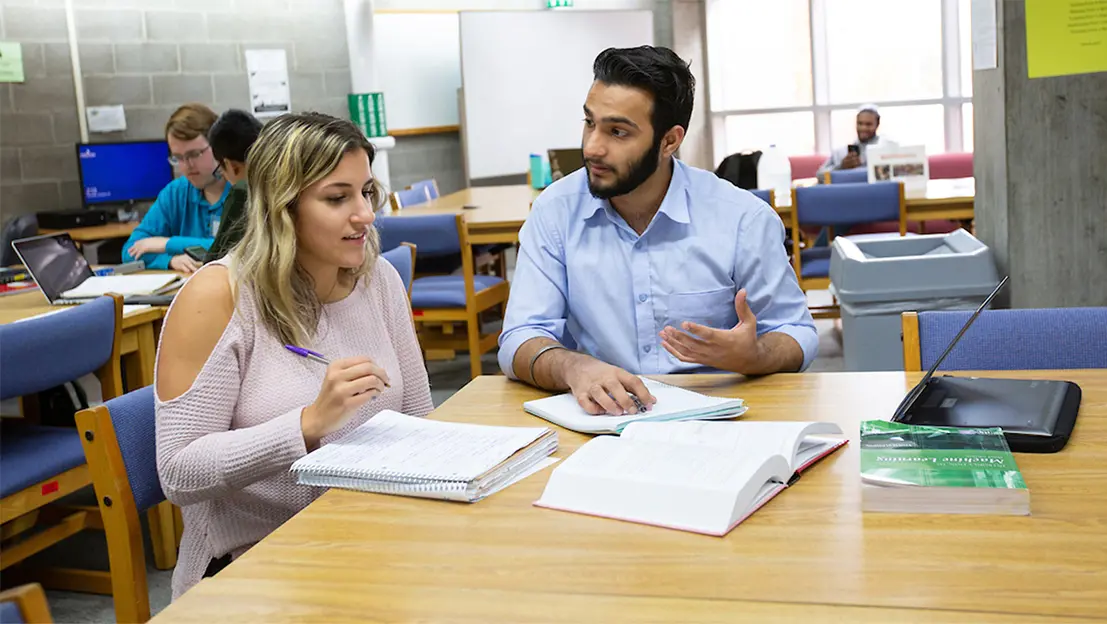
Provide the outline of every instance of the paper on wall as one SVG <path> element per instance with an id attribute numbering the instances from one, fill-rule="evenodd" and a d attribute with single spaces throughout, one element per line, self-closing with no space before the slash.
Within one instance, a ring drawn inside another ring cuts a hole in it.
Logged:
<path id="1" fill-rule="evenodd" d="M 251 106 L 251 112 L 260 119 L 274 117 L 291 112 L 291 105 L 286 53 L 284 49 L 257 49 L 245 51 Z"/>
<path id="2" fill-rule="evenodd" d="M 87 108 L 88 128 L 90 132 L 98 132 L 102 133 L 118 131 L 125 131 L 127 127 L 126 124 L 124 108 L 121 104 L 112 106 L 95 106 Z"/>

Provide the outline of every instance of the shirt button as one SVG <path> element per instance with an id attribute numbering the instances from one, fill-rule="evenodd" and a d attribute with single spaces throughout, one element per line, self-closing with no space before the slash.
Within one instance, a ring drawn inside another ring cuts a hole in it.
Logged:
<path id="1" fill-rule="evenodd" d="M 635 249 L 641 249 L 643 244 L 642 241 L 638 240 L 634 245 Z"/>
<path id="2" fill-rule="evenodd" d="M 651 346 L 645 346 L 644 348 L 644 352 L 649 353 L 651 350 Z"/>
<path id="3" fill-rule="evenodd" d="M 638 296 L 638 300 L 643 303 L 647 301 L 648 298 L 646 294 L 641 294 Z"/>

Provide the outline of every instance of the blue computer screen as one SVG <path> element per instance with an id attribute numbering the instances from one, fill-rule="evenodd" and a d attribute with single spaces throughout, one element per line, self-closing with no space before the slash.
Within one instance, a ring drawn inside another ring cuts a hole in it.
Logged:
<path id="1" fill-rule="evenodd" d="M 81 144 L 77 146 L 77 152 L 85 205 L 155 199 L 160 191 L 172 180 L 172 169 L 167 160 L 168 149 L 165 141 Z"/>

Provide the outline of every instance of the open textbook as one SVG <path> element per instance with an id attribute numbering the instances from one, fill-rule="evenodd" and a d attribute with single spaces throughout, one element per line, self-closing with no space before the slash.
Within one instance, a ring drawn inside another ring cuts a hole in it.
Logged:
<path id="1" fill-rule="evenodd" d="M 719 422 L 691 421 L 666 423 L 640 422 L 627 425 L 620 436 L 600 436 L 587 442 L 554 470 L 537 506 L 719 536 L 724 535 L 793 482 L 809 466 L 844 445 L 848 440 L 818 435 L 843 433 L 836 424 L 809 422 Z"/>
<path id="2" fill-rule="evenodd" d="M 475 502 L 512 484 L 552 463 L 547 457 L 557 449 L 557 433 L 548 427 L 508 427 L 446 422 L 409 416 L 385 409 L 343 438 L 323 446 L 295 462 L 291 469 L 299 484 L 359 490 L 370 492 L 469 502 Z"/>
<path id="3" fill-rule="evenodd" d="M 622 416 L 597 416 L 586 413 L 572 394 L 563 394 L 526 402 L 523 407 L 527 412 L 568 429 L 584 433 L 619 433 L 631 422 L 727 419 L 743 415 L 747 409 L 742 399 L 721 398 L 709 396 L 643 377 L 642 381 L 657 400 L 646 412 Z"/>

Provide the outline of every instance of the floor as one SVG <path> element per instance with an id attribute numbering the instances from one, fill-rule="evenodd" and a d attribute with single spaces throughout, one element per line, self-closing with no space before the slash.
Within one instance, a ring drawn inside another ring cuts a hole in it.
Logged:
<path id="1" fill-rule="evenodd" d="M 61 623 L 106 623 L 115 621 L 112 599 L 108 596 L 52 591 L 47 591 L 47 598 L 55 621 Z M 63 560 L 67 566 L 108 570 L 106 545 L 102 537 L 92 532 L 84 532 L 40 555 L 44 561 Z M 433 400 L 437 407 L 469 381 L 469 366 L 467 356 L 463 354 L 455 360 L 430 362 L 428 366 Z M 820 353 L 808 370 L 815 372 L 844 370 L 840 340 L 832 321 L 816 321 L 820 337 Z M 171 594 L 171 571 L 159 571 L 154 568 L 152 558 L 147 557 L 148 585 L 152 613 L 157 613 L 169 603 Z M 483 361 L 485 374 L 499 373 L 495 353 L 485 355 Z M 83 496 L 82 504 L 96 504 L 91 492 Z M 146 551 L 151 552 L 147 535 Z M 817 299 L 819 293 L 813 293 L 813 304 Z"/>

